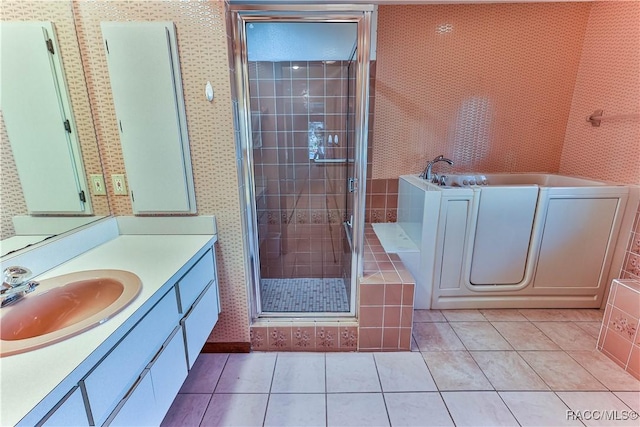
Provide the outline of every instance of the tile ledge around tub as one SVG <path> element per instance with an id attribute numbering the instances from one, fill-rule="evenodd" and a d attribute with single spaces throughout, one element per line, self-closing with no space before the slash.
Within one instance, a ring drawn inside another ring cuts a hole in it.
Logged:
<path id="1" fill-rule="evenodd" d="M 360 280 L 360 284 L 383 284 L 388 283 L 411 284 L 415 284 L 415 279 L 395 252 L 388 253 L 388 250 L 392 250 L 399 247 L 398 245 L 386 245 L 381 242 L 377 233 L 374 229 L 374 224 L 365 224 L 366 241 L 365 246 L 365 267 L 363 276 Z M 403 243 L 402 250 L 413 251 L 411 246 L 403 239 Z M 372 247 L 380 247 L 384 248 L 384 252 L 373 253 Z M 393 267 L 382 268 L 381 265 L 387 266 L 392 265 Z M 396 224 L 381 224 L 384 225 L 395 225 L 399 228 Z M 409 241 L 415 248 L 415 243 Z M 395 229 L 394 233 L 399 230 Z"/>

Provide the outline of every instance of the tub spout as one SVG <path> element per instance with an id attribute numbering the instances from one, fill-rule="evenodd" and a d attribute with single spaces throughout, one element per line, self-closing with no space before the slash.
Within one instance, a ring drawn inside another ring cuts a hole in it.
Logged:
<path id="1" fill-rule="evenodd" d="M 426 167 L 420 176 L 422 178 L 430 182 L 433 182 L 432 168 L 435 163 L 441 162 L 445 162 L 449 164 L 449 165 L 453 165 L 453 161 L 444 157 L 443 155 L 440 155 L 431 161 L 429 161 Z"/>

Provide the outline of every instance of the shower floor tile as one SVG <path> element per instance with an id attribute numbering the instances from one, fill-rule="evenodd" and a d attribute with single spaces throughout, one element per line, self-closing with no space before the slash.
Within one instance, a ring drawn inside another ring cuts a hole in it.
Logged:
<path id="1" fill-rule="evenodd" d="M 349 312 L 349 304 L 344 280 L 340 278 L 289 278 L 287 279 L 261 279 L 262 310 L 266 312 Z"/>

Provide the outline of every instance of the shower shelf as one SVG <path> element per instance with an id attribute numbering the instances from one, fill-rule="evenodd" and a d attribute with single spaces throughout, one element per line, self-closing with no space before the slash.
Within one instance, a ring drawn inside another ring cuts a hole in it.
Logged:
<path id="1" fill-rule="evenodd" d="M 338 159 L 313 159 L 315 163 L 331 163 L 338 164 L 353 163 L 355 159 L 340 158 Z"/>

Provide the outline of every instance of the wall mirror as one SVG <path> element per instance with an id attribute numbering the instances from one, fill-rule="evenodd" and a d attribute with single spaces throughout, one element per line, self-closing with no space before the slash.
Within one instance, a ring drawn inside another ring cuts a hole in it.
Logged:
<path id="1" fill-rule="evenodd" d="M 92 176 L 104 178 L 75 25 L 72 0 L 28 1 L 3 1 L 0 29 L 0 65 L 2 69 L 0 92 L 0 125 L 2 161 L 2 174 L 0 184 L 0 212 L 1 226 L 0 257 L 25 247 L 81 226 L 110 214 L 108 198 L 93 183 Z M 51 122 L 54 130 L 47 130 L 47 122 Z M 23 76 L 25 81 L 16 83 Z M 58 142 L 58 149 L 53 148 Z"/>

